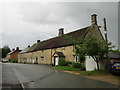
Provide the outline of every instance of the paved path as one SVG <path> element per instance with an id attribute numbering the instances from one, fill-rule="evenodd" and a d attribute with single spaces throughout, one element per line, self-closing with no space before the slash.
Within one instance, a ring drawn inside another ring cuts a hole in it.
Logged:
<path id="1" fill-rule="evenodd" d="M 2 65 L 4 69 L 3 70 L 3 86 L 13 87 L 17 88 L 15 87 L 21 87 L 22 85 L 22 88 L 119 88 L 117 87 L 119 86 L 115 85 L 108 83 L 100 81 L 87 78 L 80 76 L 67 73 L 55 70 L 56 69 L 53 69 L 46 65 L 40 65 L 24 64 L 4 64 Z"/>

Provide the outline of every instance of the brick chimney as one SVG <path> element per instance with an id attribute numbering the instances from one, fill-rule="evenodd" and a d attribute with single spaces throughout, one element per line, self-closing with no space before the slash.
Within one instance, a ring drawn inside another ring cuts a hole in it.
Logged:
<path id="1" fill-rule="evenodd" d="M 37 40 L 37 43 L 41 42 L 39 41 L 41 40 Z"/>
<path id="2" fill-rule="evenodd" d="M 58 36 L 60 36 L 64 35 L 64 28 L 61 28 L 60 27 Z"/>
<path id="3" fill-rule="evenodd" d="M 97 16 L 98 15 L 95 14 L 91 15 L 91 19 L 92 21 L 91 22 L 93 26 L 93 24 L 97 25 Z"/>
<path id="4" fill-rule="evenodd" d="M 16 47 L 16 50 L 19 50 L 19 47 Z"/>

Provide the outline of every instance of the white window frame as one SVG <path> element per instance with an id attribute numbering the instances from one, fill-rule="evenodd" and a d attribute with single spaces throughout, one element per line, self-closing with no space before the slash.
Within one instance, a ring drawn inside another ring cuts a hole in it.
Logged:
<path id="1" fill-rule="evenodd" d="M 73 52 L 77 51 L 76 50 L 75 46 L 73 46 L 72 49 Z"/>
<path id="2" fill-rule="evenodd" d="M 63 50 L 61 51 L 65 51 L 65 47 L 60 48 Z"/>
<path id="3" fill-rule="evenodd" d="M 74 60 L 75 62 L 79 62 L 79 59 L 78 61 L 79 57 L 76 55 L 74 55 Z"/>
<path id="4" fill-rule="evenodd" d="M 44 62 L 44 56 L 42 56 L 40 57 L 42 62 Z"/>

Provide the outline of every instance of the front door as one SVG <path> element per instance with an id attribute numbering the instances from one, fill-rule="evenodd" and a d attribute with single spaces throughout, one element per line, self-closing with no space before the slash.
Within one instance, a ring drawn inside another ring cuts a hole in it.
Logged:
<path id="1" fill-rule="evenodd" d="M 36 58 L 36 64 L 38 64 L 38 58 Z"/>
<path id="2" fill-rule="evenodd" d="M 54 57 L 54 61 L 56 67 L 57 66 L 59 65 L 59 57 Z"/>

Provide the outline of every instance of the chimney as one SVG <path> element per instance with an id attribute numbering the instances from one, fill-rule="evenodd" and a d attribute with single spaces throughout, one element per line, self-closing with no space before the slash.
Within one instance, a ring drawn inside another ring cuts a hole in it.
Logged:
<path id="1" fill-rule="evenodd" d="M 16 47 L 16 50 L 19 50 L 19 47 Z"/>
<path id="2" fill-rule="evenodd" d="M 14 49 L 13 47 L 12 51 L 16 50 Z"/>
<path id="3" fill-rule="evenodd" d="M 60 36 L 64 35 L 64 28 L 61 28 L 60 27 L 58 36 Z"/>
<path id="4" fill-rule="evenodd" d="M 31 45 L 28 45 L 28 49 L 30 46 Z"/>
<path id="5" fill-rule="evenodd" d="M 93 24 L 97 25 L 97 16 L 98 15 L 95 14 L 91 15 L 92 23 L 93 26 Z"/>
<path id="6" fill-rule="evenodd" d="M 37 40 L 37 43 L 41 42 L 39 41 L 41 40 Z"/>

